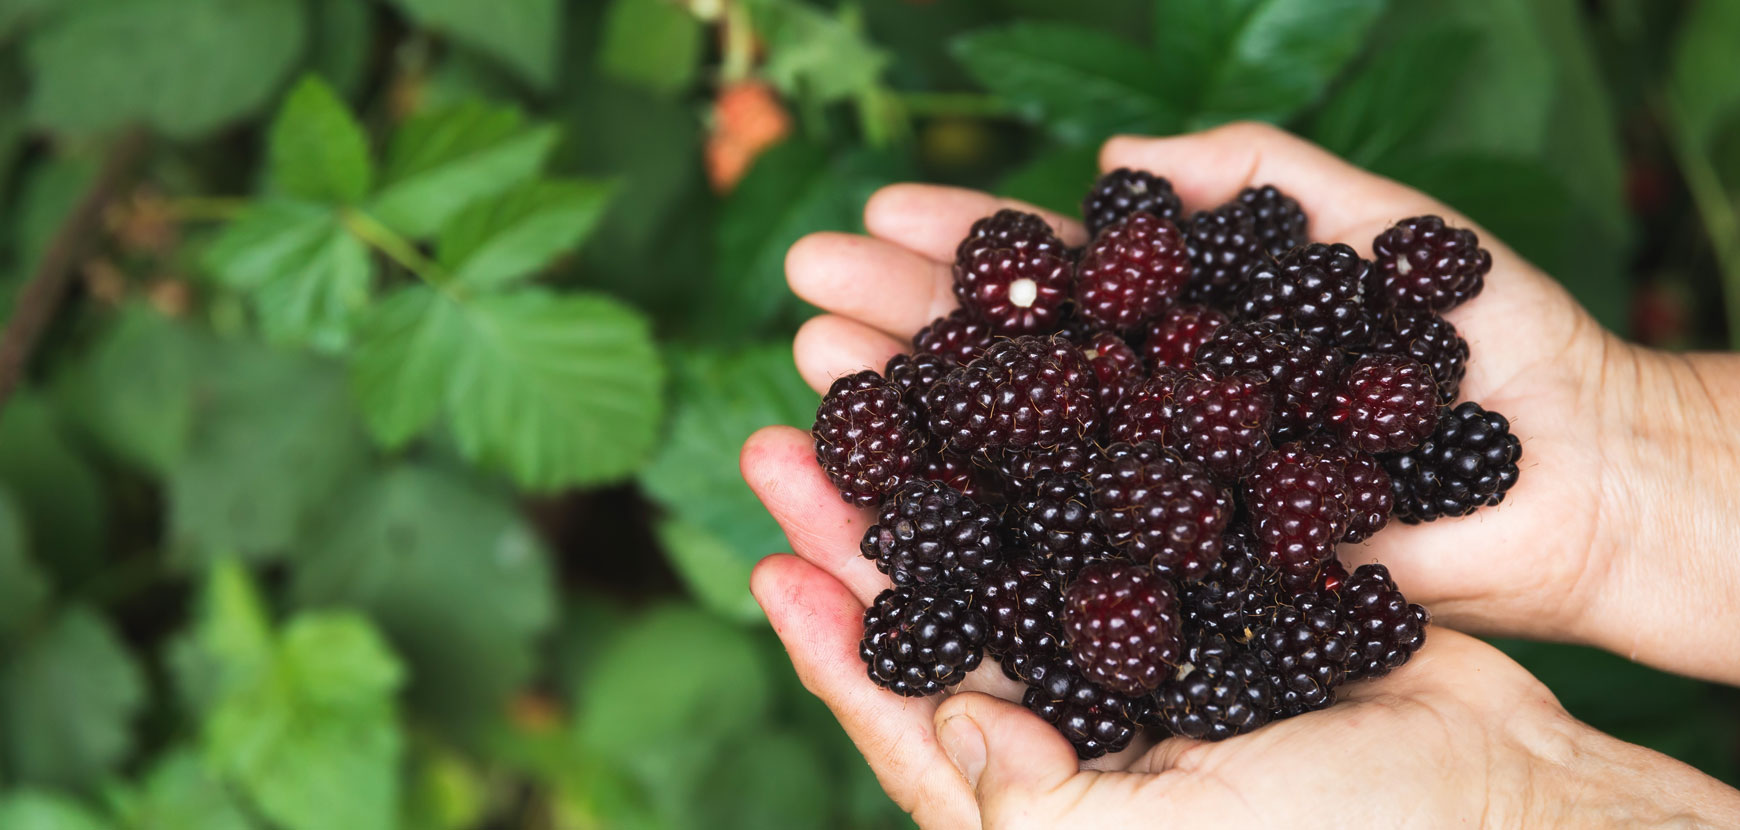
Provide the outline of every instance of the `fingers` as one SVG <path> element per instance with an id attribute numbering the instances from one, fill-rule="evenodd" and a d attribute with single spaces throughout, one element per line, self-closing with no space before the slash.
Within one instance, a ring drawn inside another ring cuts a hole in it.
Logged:
<path id="1" fill-rule="evenodd" d="M 853 234 L 815 233 L 801 239 L 787 252 L 786 269 L 789 284 L 797 295 L 827 311 L 855 319 L 903 341 L 934 318 L 945 315 L 956 306 L 950 265 L 924 257 L 898 244 Z"/>
<path id="2" fill-rule="evenodd" d="M 935 713 L 938 739 L 950 761 L 976 795 L 986 826 L 1000 826 L 1000 818 L 1038 803 L 1078 776 L 1078 758 L 1068 741 L 1036 715 L 1020 706 L 981 694 L 959 694 L 944 702 Z"/>
<path id="3" fill-rule="evenodd" d="M 824 394 L 836 378 L 865 369 L 882 370 L 890 356 L 907 350 L 907 344 L 864 324 L 848 318 L 835 315 L 821 315 L 804 322 L 794 339 L 794 360 L 800 374 L 809 385 Z"/>
<path id="4" fill-rule="evenodd" d="M 870 198 L 865 211 L 865 225 L 871 234 L 941 263 L 952 263 L 956 248 L 969 231 L 973 222 L 1005 207 L 1039 214 L 1058 232 L 1066 244 L 1079 245 L 1086 241 L 1086 233 L 1079 222 L 1028 204 L 966 189 L 922 184 L 896 184 L 881 189 Z"/>
<path id="5" fill-rule="evenodd" d="M 868 605 L 889 583 L 859 551 L 859 543 L 872 518 L 867 513 L 844 502 L 818 465 L 809 434 L 791 427 L 778 426 L 761 429 L 747 440 L 740 456 L 740 468 L 746 481 L 783 529 L 796 554 L 845 585 L 862 605 Z"/>

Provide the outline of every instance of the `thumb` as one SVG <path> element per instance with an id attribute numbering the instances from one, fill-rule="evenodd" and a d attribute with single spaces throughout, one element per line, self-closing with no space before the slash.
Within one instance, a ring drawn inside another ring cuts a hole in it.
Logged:
<path id="1" fill-rule="evenodd" d="M 989 826 L 991 816 L 1020 808 L 1017 804 L 1053 791 L 1079 773 L 1079 761 L 1071 744 L 1039 717 L 1023 707 L 980 693 L 961 693 L 950 698 L 940 706 L 935 716 L 939 743 L 973 790 Z"/>

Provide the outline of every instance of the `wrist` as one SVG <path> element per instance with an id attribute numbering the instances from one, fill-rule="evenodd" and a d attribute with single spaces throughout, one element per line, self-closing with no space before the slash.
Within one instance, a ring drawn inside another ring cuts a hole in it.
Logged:
<path id="1" fill-rule="evenodd" d="M 1740 792 L 1681 762 L 1642 747 L 1628 744 L 1589 728 L 1565 715 L 1528 741 L 1529 771 L 1523 779 L 1515 826 L 1561 826 L 1585 828 L 1733 827 L 1740 823 Z"/>

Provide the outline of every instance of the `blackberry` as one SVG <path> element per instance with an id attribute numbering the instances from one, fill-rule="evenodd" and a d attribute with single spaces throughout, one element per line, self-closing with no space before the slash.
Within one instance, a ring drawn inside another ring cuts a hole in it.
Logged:
<path id="1" fill-rule="evenodd" d="M 1047 254 L 1061 257 L 1065 255 L 1066 248 L 1049 224 L 1039 215 L 1011 209 L 1002 209 L 992 215 L 975 221 L 967 235 L 957 247 L 955 262 L 965 262 L 975 257 L 979 251 L 990 249 L 1010 249 L 1025 253 Z"/>
<path id="2" fill-rule="evenodd" d="M 1224 373 L 1238 371 L 1255 372 L 1269 380 L 1269 388 L 1275 400 L 1274 439 L 1283 441 L 1303 435 L 1319 425 L 1332 400 L 1341 376 L 1343 357 L 1340 351 L 1309 335 L 1290 330 L 1272 322 L 1240 322 L 1218 329 L 1213 337 L 1198 350 L 1196 358 L 1199 368 Z"/>
<path id="3" fill-rule="evenodd" d="M 934 449 L 929 455 L 922 476 L 923 480 L 941 483 L 982 504 L 993 504 L 1002 502 L 1001 488 L 997 484 L 994 472 L 973 463 L 969 458 L 953 453 Z"/>
<path id="4" fill-rule="evenodd" d="M 1069 262 L 1055 253 L 995 247 L 975 247 L 970 256 L 956 261 L 953 268 L 955 293 L 962 307 L 988 323 L 993 333 L 1006 335 L 1047 333 L 1056 329 L 1061 320 L 1063 305 L 1070 297 L 1074 282 L 1073 268 Z"/>
<path id="5" fill-rule="evenodd" d="M 1230 528 L 1223 537 L 1221 555 L 1200 579 L 1183 581 L 1178 585 L 1185 631 L 1205 631 L 1223 635 L 1237 642 L 1245 642 L 1251 637 L 1254 618 L 1263 612 L 1275 586 L 1275 574 L 1265 563 L 1256 539 L 1248 526 L 1238 525 Z"/>
<path id="6" fill-rule="evenodd" d="M 1112 548 L 1094 515 L 1091 490 L 1082 476 L 1060 472 L 1049 472 L 1036 479 L 1025 496 L 1010 510 L 1007 525 L 1012 541 L 1032 551 L 1056 577 L 1060 584 L 1066 584 L 1087 564 L 1112 556 Z"/>
<path id="7" fill-rule="evenodd" d="M 1106 540 L 1136 561 L 1150 565 L 1160 573 L 1190 578 L 1205 574 L 1221 553 L 1221 535 L 1234 511 L 1230 494 L 1213 483 L 1201 467 L 1162 452 L 1156 444 L 1118 444 L 1111 445 L 1091 468 L 1090 480 L 1095 518 L 1106 533 Z"/>
<path id="8" fill-rule="evenodd" d="M 1372 241 L 1377 264 L 1370 277 L 1372 293 L 1383 297 L 1386 304 L 1402 308 L 1442 312 L 1457 306 L 1479 294 L 1492 264 L 1490 252 L 1480 246 L 1474 231 L 1448 227 L 1440 217 L 1429 215 L 1401 220 Z"/>
<path id="9" fill-rule="evenodd" d="M 1211 339 L 1220 328 L 1229 322 L 1229 318 L 1220 311 L 1202 305 L 1177 305 L 1166 309 L 1160 316 L 1145 327 L 1142 352 L 1145 365 L 1152 371 L 1168 368 L 1182 370 L 1191 368 L 1195 362 L 1195 356 L 1200 347 Z"/>
<path id="10" fill-rule="evenodd" d="M 1334 556 L 1336 544 L 1347 534 L 1350 518 L 1346 500 L 1346 471 L 1337 458 L 1321 455 L 1299 441 L 1278 446 L 1262 458 L 1245 483 L 1245 499 L 1262 552 L 1277 568 L 1297 578 L 1314 578 L 1324 563 Z"/>
<path id="11" fill-rule="evenodd" d="M 1499 504 L 1518 478 L 1521 453 L 1520 441 L 1510 432 L 1508 420 L 1501 414 L 1486 410 L 1475 402 L 1465 402 L 1451 409 L 1442 410 L 1435 430 L 1417 448 L 1382 459 L 1392 479 L 1395 498 L 1394 515 L 1409 525 L 1442 517 L 1467 515 L 1479 507 Z"/>
<path id="12" fill-rule="evenodd" d="M 848 503 L 866 507 L 876 503 L 880 497 L 919 475 L 926 461 L 928 441 L 916 412 L 903 398 L 900 388 L 870 369 L 836 379 L 821 403 L 812 429 L 817 457 L 821 467 Z"/>
<path id="13" fill-rule="evenodd" d="M 964 309 L 956 309 L 945 316 L 937 318 L 914 335 L 913 342 L 915 352 L 933 354 L 943 359 L 950 367 L 964 365 L 981 356 L 990 346 L 993 338 L 988 325 L 984 322 L 974 318 Z"/>
<path id="14" fill-rule="evenodd" d="M 1304 245 L 1308 242 L 1308 217 L 1296 201 L 1272 185 L 1245 188 L 1236 199 L 1251 211 L 1257 235 L 1265 251 L 1272 257 L 1279 257 L 1296 247 Z"/>
<path id="15" fill-rule="evenodd" d="M 1365 351 L 1414 358 L 1428 367 L 1438 387 L 1441 402 L 1448 404 L 1456 400 L 1470 353 L 1468 344 L 1449 321 L 1433 312 L 1396 309 L 1387 309 L 1373 316 L 1372 341 Z"/>
<path id="16" fill-rule="evenodd" d="M 1078 669 L 1066 652 L 1055 659 L 1037 662 L 1032 666 L 1028 688 L 1023 697 L 1023 705 L 1056 728 L 1075 748 L 1080 759 L 1090 759 L 1127 748 L 1141 724 L 1151 717 L 1153 705 L 1151 696 L 1126 696 L 1092 683 Z"/>
<path id="17" fill-rule="evenodd" d="M 1061 646 L 1060 592 L 1049 570 L 1036 559 L 1023 557 L 1010 561 L 995 571 L 978 589 L 977 600 L 988 621 L 989 631 L 985 649 L 999 661 L 1004 673 L 1012 679 L 1024 682 L 1031 680 L 1035 663 L 1055 658 Z"/>
<path id="18" fill-rule="evenodd" d="M 1230 308 L 1244 292 L 1246 272 L 1266 254 L 1256 227 L 1255 215 L 1247 205 L 1234 200 L 1211 212 L 1198 211 L 1183 228 L 1195 273 L 1184 291 L 1184 298 L 1190 302 Z"/>
<path id="19" fill-rule="evenodd" d="M 1217 634 L 1205 634 L 1192 639 L 1176 672 L 1165 681 L 1155 694 L 1156 706 L 1153 718 L 1171 734 L 1192 739 L 1218 741 L 1249 731 L 1268 722 L 1276 705 L 1268 674 L 1262 662 L 1255 654 Z"/>
<path id="20" fill-rule="evenodd" d="M 1143 380 L 1144 376 L 1140 359 L 1133 348 L 1118 335 L 1107 331 L 1100 331 L 1090 336 L 1080 345 L 1093 368 L 1099 388 L 1099 396 L 1103 412 L 1110 412 L 1125 393 Z"/>
<path id="21" fill-rule="evenodd" d="M 1357 345 L 1368 340 L 1369 326 L 1364 309 L 1365 281 L 1371 265 L 1347 245 L 1312 243 L 1297 249 L 1276 260 L 1261 262 L 1251 270 L 1247 292 L 1242 299 L 1241 312 L 1247 319 L 1270 320 L 1286 324 L 1332 345 Z"/>
<path id="22" fill-rule="evenodd" d="M 927 401 L 931 430 L 956 450 L 972 452 L 1000 446 L 1028 447 L 1082 442 L 1094 433 L 1100 421 L 1097 385 L 1090 365 L 1079 349 L 1061 337 L 1028 336 L 996 341 L 980 358 L 945 375 L 932 389 Z"/>
<path id="23" fill-rule="evenodd" d="M 1377 458 L 1367 453 L 1345 448 L 1342 467 L 1345 477 L 1345 502 L 1349 511 L 1349 524 L 1342 542 L 1357 543 L 1370 538 L 1387 525 L 1394 508 L 1394 495 L 1391 477 Z"/>
<path id="24" fill-rule="evenodd" d="M 1178 385 L 1184 379 L 1181 374 L 1165 370 L 1158 370 L 1152 376 L 1138 384 L 1121 397 L 1109 416 L 1109 433 L 1113 441 L 1133 444 L 1151 442 L 1170 449 L 1177 444 L 1175 425 L 1178 406 Z"/>
<path id="25" fill-rule="evenodd" d="M 1037 446 L 1021 448 L 1006 447 L 992 450 L 988 456 L 1000 474 L 1017 494 L 1031 493 L 1033 484 L 1049 473 L 1069 473 L 1079 477 L 1085 475 L 1093 454 L 1081 444 L 1071 443 L 1051 446 Z"/>
<path id="26" fill-rule="evenodd" d="M 1385 566 L 1376 563 L 1359 566 L 1340 588 L 1341 611 L 1350 641 L 1348 680 L 1380 677 L 1403 665 L 1424 643 L 1430 615 L 1423 606 L 1409 603 L 1396 586 Z"/>
<path id="27" fill-rule="evenodd" d="M 865 612 L 860 654 L 874 683 L 900 695 L 912 697 L 927 696 L 957 684 L 980 664 L 988 634 L 988 620 L 965 596 L 942 589 L 894 588 L 883 591 Z"/>
<path id="28" fill-rule="evenodd" d="M 1180 294 L 1191 273 L 1190 255 L 1179 232 L 1171 221 L 1138 211 L 1104 229 L 1089 246 L 1076 272 L 1075 298 L 1080 315 L 1094 325 L 1119 332 L 1130 332 L 1155 317 Z"/>
<path id="29" fill-rule="evenodd" d="M 1372 453 L 1397 452 L 1416 446 L 1436 427 L 1439 404 L 1438 386 L 1425 365 L 1410 358 L 1384 354 L 1375 354 L 1359 358 L 1346 371 L 1328 413 L 1328 428 L 1350 447 Z"/>
<path id="30" fill-rule="evenodd" d="M 910 481 L 882 502 L 877 522 L 866 530 L 859 549 L 897 586 L 943 584 L 974 585 L 1003 561 L 996 513 L 980 505 L 945 484 L 933 481 Z"/>
<path id="31" fill-rule="evenodd" d="M 1062 612 L 1064 634 L 1076 664 L 1088 680 L 1130 697 L 1147 693 L 1158 687 L 1169 667 L 1176 664 L 1180 653 L 1180 625 L 1177 600 L 1170 582 L 1141 564 L 1097 563 L 1083 569 L 1065 591 Z"/>
<path id="32" fill-rule="evenodd" d="M 1177 415 L 1174 427 L 1179 448 L 1184 457 L 1201 465 L 1210 474 L 1222 481 L 1235 481 L 1247 474 L 1269 447 L 1269 432 L 1274 418 L 1273 399 L 1265 378 L 1253 373 L 1234 373 L 1225 375 L 1189 376 L 1180 381 L 1177 394 Z"/>
<path id="33" fill-rule="evenodd" d="M 890 358 L 886 364 L 883 373 L 887 380 L 900 388 L 903 396 L 908 404 L 921 409 L 924 396 L 930 389 L 952 366 L 947 360 L 935 354 L 923 352 L 913 354 L 898 354 Z"/>
<path id="34" fill-rule="evenodd" d="M 1081 209 L 1090 235 L 1096 237 L 1106 228 L 1136 212 L 1142 212 L 1170 220 L 1178 220 L 1182 211 L 1181 203 L 1168 179 L 1125 167 L 1102 175 L 1084 201 Z"/>
<path id="35" fill-rule="evenodd" d="M 1292 599 L 1271 609 L 1260 631 L 1251 644 L 1269 679 L 1274 694 L 1275 714 L 1279 717 L 1287 717 L 1326 707 L 1334 703 L 1337 689 L 1346 678 L 1350 649 L 1350 638 L 1334 598 L 1313 592 Z"/>

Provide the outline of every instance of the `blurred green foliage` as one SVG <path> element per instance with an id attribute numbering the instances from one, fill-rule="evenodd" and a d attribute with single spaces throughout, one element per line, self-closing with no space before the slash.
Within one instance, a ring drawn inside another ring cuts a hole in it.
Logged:
<path id="1" fill-rule="evenodd" d="M 1740 333 L 1740 74 L 1735 3 L 1628 0 L 1187 0 L 806 2 L 802 0 L 0 0 L 0 308 L 9 310 L 123 128 L 137 124 L 152 136 L 146 160 L 109 209 L 20 391 L 0 411 L 0 826 L 12 830 L 400 828 L 881 828 L 907 825 L 822 707 L 798 685 L 745 587 L 750 567 L 785 539 L 737 478 L 737 446 L 759 425 L 808 423 L 816 399 L 791 366 L 789 336 L 809 311 L 783 287 L 784 250 L 806 232 L 857 228 L 862 201 L 878 186 L 908 177 L 977 186 L 1069 211 L 1095 175 L 1096 145 L 1112 131 L 1164 133 L 1250 118 L 1274 121 L 1459 207 L 1558 277 L 1609 326 L 1670 346 L 1714 345 Z M 1740 729 L 1732 693 L 1581 649 L 1505 644 L 1591 724 L 1740 781 Z"/>

